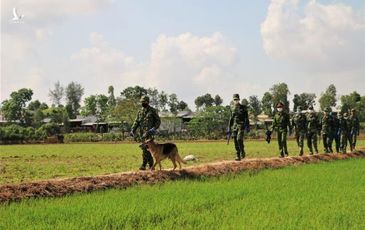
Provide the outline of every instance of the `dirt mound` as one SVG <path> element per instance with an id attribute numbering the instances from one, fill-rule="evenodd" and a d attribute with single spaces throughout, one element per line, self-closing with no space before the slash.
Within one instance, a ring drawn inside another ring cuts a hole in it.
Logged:
<path id="1" fill-rule="evenodd" d="M 13 201 L 19 201 L 27 198 L 50 197 L 59 197 L 74 193 L 89 192 L 97 190 L 101 190 L 111 188 L 126 188 L 138 184 L 151 184 L 160 183 L 165 181 L 189 178 L 199 178 L 209 176 L 217 176 L 229 173 L 236 173 L 249 170 L 259 170 L 267 168 L 279 168 L 290 165 L 295 165 L 325 161 L 339 160 L 351 158 L 365 158 L 365 151 L 358 151 L 358 152 L 346 154 L 323 154 L 308 156 L 298 156 L 283 158 L 273 158 L 249 159 L 238 162 L 234 161 L 229 161 L 213 163 L 192 167 L 174 171 L 156 171 L 152 172 L 148 171 L 131 172 L 91 177 L 81 177 L 58 180 L 51 180 L 18 184 L 0 185 L 0 203 L 7 203 Z"/>

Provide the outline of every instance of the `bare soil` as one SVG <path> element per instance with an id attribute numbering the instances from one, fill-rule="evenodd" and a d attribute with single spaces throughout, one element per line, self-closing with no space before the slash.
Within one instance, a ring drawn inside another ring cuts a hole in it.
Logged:
<path id="1" fill-rule="evenodd" d="M 250 159 L 239 161 L 224 161 L 212 163 L 191 167 L 186 167 L 181 170 L 143 171 L 129 172 L 89 177 L 79 177 L 64 179 L 57 179 L 33 182 L 29 182 L 20 184 L 9 184 L 0 186 L 0 203 L 8 203 L 14 201 L 20 201 L 24 199 L 48 197 L 58 197 L 65 196 L 70 194 L 90 192 L 98 190 L 103 190 L 111 188 L 120 188 L 124 189 L 139 184 L 153 184 L 182 179 L 198 179 L 203 177 L 218 176 L 231 173 L 237 173 L 245 171 L 254 171 L 269 168 L 279 168 L 287 166 L 331 161 L 336 160 L 342 160 L 352 158 L 365 158 L 365 151 L 357 151 L 357 152 L 345 154 L 322 154 L 307 156 L 297 156 L 282 158 L 264 158 Z"/>

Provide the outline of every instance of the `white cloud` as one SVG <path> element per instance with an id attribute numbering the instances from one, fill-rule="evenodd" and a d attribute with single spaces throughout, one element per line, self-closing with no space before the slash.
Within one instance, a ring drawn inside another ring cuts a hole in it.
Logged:
<path id="1" fill-rule="evenodd" d="M 339 3 L 324 5 L 312 0 L 307 3 L 303 12 L 299 5 L 299 0 L 272 0 L 268 10 L 267 16 L 261 27 L 261 31 L 264 49 L 268 55 L 276 59 L 283 59 L 312 71 L 333 72 L 364 69 L 363 60 L 365 60 L 365 16 L 359 12 L 355 12 L 351 6 Z"/>
<path id="2" fill-rule="evenodd" d="M 88 0 L 72 1 L 54 0 L 50 1 L 46 0 L 15 0 L 11 1 L 1 1 L 1 14 L 0 18 L 1 22 L 1 67 L 0 71 L 1 75 L 1 91 L 0 100 L 6 99 L 11 91 L 15 90 L 21 87 L 25 76 L 34 76 L 43 77 L 43 82 L 47 82 L 47 74 L 53 74 L 53 70 L 47 70 L 47 66 L 42 66 L 41 63 L 37 63 L 39 54 L 49 39 L 53 34 L 53 30 L 54 26 L 58 25 L 72 17 L 79 17 L 93 13 L 110 5 L 112 0 Z M 24 15 L 23 23 L 16 24 L 11 22 L 13 6 L 18 9 L 18 13 Z M 34 68 L 43 70 L 43 74 L 34 75 Z"/>
<path id="3" fill-rule="evenodd" d="M 186 101 L 193 107 L 193 101 L 197 96 L 208 92 L 213 94 L 218 93 L 226 99 L 230 99 L 232 92 L 226 90 L 229 88 L 236 92 L 244 91 L 253 93 L 258 86 L 253 86 L 243 81 L 238 75 L 239 56 L 235 47 L 219 33 L 215 33 L 210 36 L 197 36 L 190 33 L 185 33 L 175 36 L 160 35 L 152 45 L 151 50 L 150 59 L 145 61 L 138 61 L 119 50 L 112 47 L 104 38 L 100 33 L 90 33 L 90 47 L 83 48 L 71 56 L 71 60 L 74 64 L 76 71 L 80 71 L 79 76 L 83 76 L 90 86 L 84 87 L 90 90 L 90 93 L 100 92 L 104 92 L 107 85 L 114 85 L 117 90 L 121 90 L 127 86 L 140 85 L 147 87 L 154 87 L 171 93 L 175 93 L 182 99 Z"/>
<path id="4" fill-rule="evenodd" d="M 147 78 L 147 82 L 152 85 L 164 89 L 168 89 L 180 95 L 186 95 L 186 100 L 192 103 L 193 99 L 200 94 L 208 92 L 215 93 L 224 93 L 224 87 L 232 83 L 237 76 L 236 70 L 239 58 L 236 48 L 220 33 L 215 33 L 210 36 L 199 37 L 190 33 L 185 33 L 177 36 L 160 35 L 152 46 L 151 55 Z"/>
<path id="5" fill-rule="evenodd" d="M 143 77 L 143 74 L 136 74 L 143 69 L 140 64 L 136 63 L 133 57 L 126 55 L 121 51 L 114 48 L 104 39 L 103 35 L 95 32 L 90 34 L 90 47 L 84 48 L 73 54 L 71 56 L 70 60 L 76 75 L 78 76 L 78 80 L 90 83 L 90 88 L 99 91 L 104 91 L 108 85 L 115 84 L 121 84 L 125 85 L 134 81 L 137 83 L 141 81 Z"/>

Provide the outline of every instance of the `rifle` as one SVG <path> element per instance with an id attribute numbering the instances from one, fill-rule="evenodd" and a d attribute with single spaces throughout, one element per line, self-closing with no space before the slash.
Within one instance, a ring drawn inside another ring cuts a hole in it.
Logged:
<path id="1" fill-rule="evenodd" d="M 265 123 L 266 133 L 265 131 L 266 138 L 265 139 L 268 144 L 270 143 L 271 139 L 271 137 L 272 131 L 270 131 L 266 122 Z"/>

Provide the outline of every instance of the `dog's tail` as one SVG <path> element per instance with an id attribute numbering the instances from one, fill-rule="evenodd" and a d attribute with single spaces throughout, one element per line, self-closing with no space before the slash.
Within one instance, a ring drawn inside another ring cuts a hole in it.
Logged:
<path id="1" fill-rule="evenodd" d="M 187 162 L 181 158 L 181 157 L 178 153 L 177 151 L 176 156 L 177 154 L 177 160 L 182 163 L 185 164 L 187 164 Z"/>

